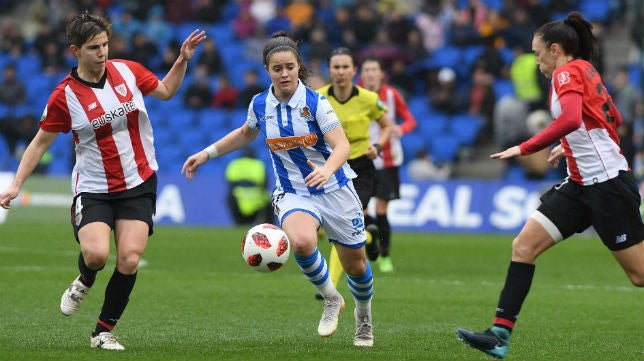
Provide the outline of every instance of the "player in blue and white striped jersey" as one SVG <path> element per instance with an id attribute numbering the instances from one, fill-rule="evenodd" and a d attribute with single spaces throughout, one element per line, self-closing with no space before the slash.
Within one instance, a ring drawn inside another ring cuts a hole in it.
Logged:
<path id="1" fill-rule="evenodd" d="M 350 146 L 337 116 L 326 97 L 303 85 L 308 73 L 295 42 L 280 31 L 268 41 L 263 52 L 264 66 L 273 81 L 269 89 L 256 95 L 251 102 L 245 123 L 203 150 L 189 157 L 181 170 L 192 180 L 198 167 L 214 157 L 232 152 L 247 145 L 262 133 L 271 157 L 277 185 L 273 194 L 273 205 L 281 227 L 288 236 L 298 266 L 324 299 L 323 314 L 318 327 L 319 336 L 330 337 L 337 329 L 339 315 L 345 307 L 345 302 L 329 277 L 327 262 L 317 248 L 317 229 L 323 227 L 328 237 L 336 246 L 341 263 L 347 275 L 347 282 L 356 304 L 354 312 L 356 327 L 353 344 L 361 347 L 373 345 L 371 302 L 373 291 L 373 277 L 364 249 L 366 238 L 362 206 L 351 180 L 357 176 L 347 163 L 350 152 Z"/>

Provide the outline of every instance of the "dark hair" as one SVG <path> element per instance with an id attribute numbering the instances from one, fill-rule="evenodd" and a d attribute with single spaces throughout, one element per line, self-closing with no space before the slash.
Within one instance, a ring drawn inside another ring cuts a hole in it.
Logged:
<path id="1" fill-rule="evenodd" d="M 332 50 L 327 60 L 327 64 L 331 63 L 332 56 L 333 57 L 337 55 L 346 55 L 350 56 L 355 67 L 357 64 L 356 59 L 353 53 L 349 48 L 345 47 L 339 47 Z"/>
<path id="2" fill-rule="evenodd" d="M 66 31 L 67 37 L 71 44 L 80 48 L 83 44 L 95 36 L 105 31 L 109 39 L 111 35 L 111 24 L 107 18 L 91 14 L 86 10 L 73 17 L 67 26 Z"/>
<path id="3" fill-rule="evenodd" d="M 377 63 L 381 70 L 385 71 L 384 70 L 383 62 L 378 58 L 373 56 L 368 56 L 362 60 L 360 65 L 361 67 L 364 66 L 365 63 L 369 62 L 373 62 Z"/>
<path id="4" fill-rule="evenodd" d="M 596 39 L 592 31 L 592 25 L 578 12 L 572 12 L 563 20 L 550 22 L 542 26 L 535 31 L 535 36 L 540 36 L 547 46 L 555 43 L 559 44 L 567 54 L 571 54 L 575 58 L 580 58 L 593 63 L 597 58 L 599 51 Z"/>
<path id="5" fill-rule="evenodd" d="M 263 52 L 263 59 L 265 67 L 268 67 L 269 59 L 275 54 L 279 52 L 288 51 L 292 52 L 295 56 L 298 62 L 299 66 L 298 78 L 303 81 L 308 77 L 308 70 L 305 66 L 300 53 L 296 42 L 290 38 L 288 36 L 285 31 L 279 31 L 274 33 L 264 47 Z"/>

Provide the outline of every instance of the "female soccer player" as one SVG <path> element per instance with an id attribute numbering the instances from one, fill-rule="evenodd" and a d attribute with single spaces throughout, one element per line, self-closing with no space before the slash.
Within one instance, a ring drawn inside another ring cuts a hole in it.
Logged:
<path id="1" fill-rule="evenodd" d="M 376 187 L 376 172 L 374 164 L 374 159 L 381 155 L 383 146 L 388 140 L 392 131 L 392 124 L 386 113 L 387 108 L 380 100 L 377 93 L 356 85 L 353 80 L 358 69 L 353 53 L 347 47 L 339 47 L 332 51 L 328 60 L 328 67 L 331 83 L 317 90 L 325 95 L 336 112 L 349 141 L 351 149 L 348 162 L 352 169 L 358 174 L 354 182 L 363 209 L 365 212 L 370 199 L 375 195 Z M 374 262 L 378 256 L 378 248 L 379 232 L 374 221 L 369 217 L 366 221 L 370 239 L 366 248 L 369 259 Z M 339 265 L 335 247 L 331 248 L 330 271 L 333 283 L 337 284 L 342 274 L 342 269 Z M 375 122 L 379 127 L 379 136 L 375 142 L 371 143 L 370 125 Z"/>
<path id="2" fill-rule="evenodd" d="M 552 149 L 548 161 L 555 167 L 563 156 L 567 162 L 568 177 L 541 196 L 541 204 L 528 220 L 512 244 L 512 257 L 493 321 L 493 327 L 481 333 L 458 329 L 457 334 L 465 343 L 496 358 L 503 358 L 506 354 L 512 330 L 524 300 L 530 289 L 537 257 L 552 246 L 576 233 L 593 226 L 604 244 L 608 248 L 634 285 L 644 288 L 644 229 L 639 210 L 641 200 L 635 179 L 620 148 L 616 131 L 622 120 L 598 73 L 591 63 L 598 51 L 591 24 L 579 13 L 573 11 L 565 20 L 546 23 L 535 32 L 532 45 L 540 71 L 551 80 L 550 107 L 554 120 L 547 128 L 521 144 L 490 156 L 496 159 L 504 159 L 536 152 L 549 146 L 559 140 L 560 144 Z"/>
<path id="3" fill-rule="evenodd" d="M 192 179 L 198 167 L 213 157 L 231 152 L 245 146 L 262 134 L 271 156 L 276 179 L 276 187 L 272 197 L 275 213 L 290 241 L 298 266 L 324 299 L 323 314 L 318 327 L 318 334 L 323 337 L 331 336 L 336 330 L 339 316 L 346 304 L 330 279 L 326 261 L 317 248 L 317 229 L 323 226 L 330 241 L 337 246 L 341 263 L 348 276 L 348 284 L 356 304 L 355 312 L 356 328 L 353 343 L 357 346 L 373 346 L 371 303 L 373 291 L 373 276 L 365 255 L 364 247 L 366 240 L 362 208 L 352 181 L 356 175 L 347 163 L 350 147 L 339 120 L 327 99 L 303 84 L 308 74 L 296 43 L 282 32 L 278 32 L 268 41 L 263 50 L 264 66 L 272 81 L 270 88 L 256 95 L 250 103 L 245 123 L 203 150 L 189 157 L 182 168 L 188 179 Z"/>
<path id="4" fill-rule="evenodd" d="M 385 74 L 381 61 L 373 57 L 368 57 L 362 61 L 360 69 L 360 78 L 364 87 L 377 93 L 381 102 L 386 105 L 388 117 L 393 123 L 391 137 L 383 144 L 381 155 L 373 160 L 376 171 L 375 204 L 375 223 L 378 228 L 380 236 L 380 255 L 377 260 L 378 269 L 384 273 L 394 272 L 394 267 L 390 257 L 391 233 L 390 225 L 387 217 L 388 205 L 390 201 L 400 198 L 400 167 L 403 163 L 402 137 L 416 128 L 416 120 L 410 111 L 405 100 L 397 90 L 384 82 Z M 371 123 L 370 128 L 371 140 L 375 142 L 379 141 L 380 127 L 378 123 Z"/>
<path id="5" fill-rule="evenodd" d="M 196 48 L 206 37 L 204 32 L 196 30 L 183 42 L 178 59 L 162 81 L 140 64 L 125 60 L 108 60 L 108 46 L 112 27 L 106 18 L 84 12 L 72 18 L 67 27 L 67 36 L 71 44 L 69 48 L 79 63 L 55 89 L 49 99 L 42 117 L 39 130 L 22 157 L 12 184 L 0 196 L 0 207 L 9 208 L 11 200 L 19 194 L 20 188 L 60 132 L 66 133 L 72 131 L 76 148 L 76 163 L 72 171 L 71 182 L 74 197 L 71 209 L 73 231 L 81 249 L 78 260 L 80 274 L 62 294 L 60 311 L 67 317 L 77 311 L 94 282 L 98 271 L 105 267 L 110 251 L 110 234 L 113 229 L 117 253 L 115 269 L 106 287 L 104 302 L 95 329 L 90 338 L 91 347 L 112 350 L 125 349 L 111 332 L 124 311 L 135 283 L 138 263 L 152 232 L 156 198 L 157 170 L 151 125 L 143 99 L 148 94 L 163 100 L 171 98 L 178 90 L 183 80 L 189 59 L 193 56 Z"/>

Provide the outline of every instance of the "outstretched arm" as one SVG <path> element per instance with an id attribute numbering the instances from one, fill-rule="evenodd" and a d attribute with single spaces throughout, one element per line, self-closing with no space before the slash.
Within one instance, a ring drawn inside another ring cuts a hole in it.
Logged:
<path id="1" fill-rule="evenodd" d="M 21 187 L 25 180 L 29 177 L 40 161 L 44 154 L 49 148 L 59 133 L 45 131 L 40 129 L 35 136 L 26 149 L 23 155 L 17 170 L 13 181 L 9 187 L 4 192 L 0 194 L 0 206 L 6 209 L 10 209 L 10 202 L 18 196 Z"/>
<path id="2" fill-rule="evenodd" d="M 197 29 L 186 38 L 181 47 L 180 54 L 175 62 L 164 78 L 159 83 L 156 89 L 149 94 L 162 100 L 170 99 L 178 90 L 184 79 L 187 68 L 188 61 L 191 59 L 198 45 L 206 39 L 205 32 Z"/>

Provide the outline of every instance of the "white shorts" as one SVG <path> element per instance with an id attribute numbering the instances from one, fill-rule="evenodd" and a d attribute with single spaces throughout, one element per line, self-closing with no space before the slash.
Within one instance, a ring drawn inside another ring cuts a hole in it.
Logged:
<path id="1" fill-rule="evenodd" d="M 353 184 L 350 182 L 334 191 L 320 195 L 304 196 L 291 193 L 286 193 L 279 189 L 275 190 L 273 194 L 273 205 L 280 224 L 290 214 L 298 211 L 308 213 L 317 219 L 326 232 L 329 241 L 337 243 L 350 248 L 359 248 L 365 245 L 366 239 L 363 210 Z"/>

